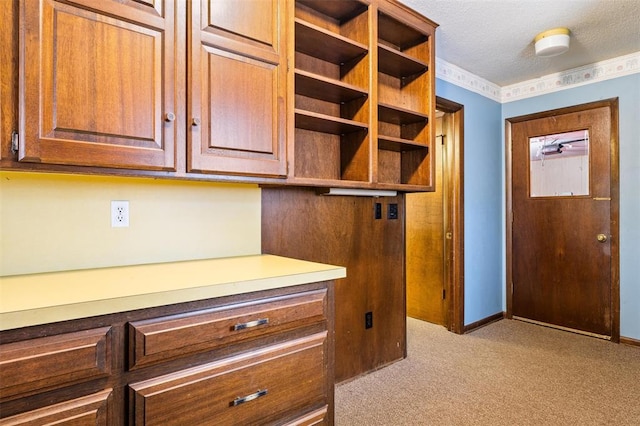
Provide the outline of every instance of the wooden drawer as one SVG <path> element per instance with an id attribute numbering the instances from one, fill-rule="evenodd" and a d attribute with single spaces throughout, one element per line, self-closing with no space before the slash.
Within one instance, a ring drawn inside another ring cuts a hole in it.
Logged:
<path id="1" fill-rule="evenodd" d="M 269 424 L 286 415 L 325 405 L 328 399 L 327 379 L 324 372 L 327 359 L 327 332 L 320 332 L 309 336 L 238 355 L 230 358 L 130 385 L 130 408 L 132 412 L 132 423 L 136 425 L 230 425 Z"/>
<path id="2" fill-rule="evenodd" d="M 285 423 L 284 426 L 308 426 L 323 425 L 328 424 L 327 413 L 328 415 L 328 407 L 326 404 L 324 407 L 301 416 L 290 422 Z"/>
<path id="3" fill-rule="evenodd" d="M 0 346 L 0 400 L 6 400 L 39 392 L 57 388 L 81 381 L 108 376 L 111 371 L 110 327 L 105 327 L 6 344 Z"/>
<path id="4" fill-rule="evenodd" d="M 232 305 L 180 315 L 176 315 L 141 321 L 131 322 L 129 326 L 130 351 L 129 356 L 129 368 L 133 369 L 148 365 L 213 349 L 228 344 L 323 321 L 327 319 L 327 290 L 323 289 L 302 293 Z"/>
<path id="5" fill-rule="evenodd" d="M 111 388 L 104 391 L 46 407 L 3 419 L 0 419 L 0 426 L 29 425 L 29 426 L 50 425 L 64 425 L 73 426 L 84 425 L 107 426 L 114 423 L 109 421 L 112 414 L 109 408 L 111 400 Z"/>

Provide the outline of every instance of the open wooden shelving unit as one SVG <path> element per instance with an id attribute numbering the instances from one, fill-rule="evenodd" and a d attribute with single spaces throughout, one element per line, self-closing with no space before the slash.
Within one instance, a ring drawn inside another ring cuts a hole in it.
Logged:
<path id="1" fill-rule="evenodd" d="M 393 1 L 385 0 L 362 1 L 358 0 L 296 0 L 293 26 L 295 43 L 293 75 L 294 94 L 293 99 L 295 120 L 291 131 L 293 135 L 289 156 L 290 168 L 289 181 L 293 184 L 333 187 L 346 187 L 408 191 L 433 191 L 433 160 L 430 149 L 434 137 L 430 120 L 433 116 L 435 104 L 433 67 L 434 61 L 433 53 L 435 25 L 426 18 Z"/>
<path id="2" fill-rule="evenodd" d="M 378 181 L 380 185 L 405 185 L 409 187 L 433 187 L 432 160 L 430 153 L 433 136 L 430 120 L 433 116 L 433 92 L 432 75 L 430 71 L 433 35 L 419 29 L 384 10 L 378 9 L 378 16 L 378 160 Z"/>
<path id="3" fill-rule="evenodd" d="M 370 58 L 368 6 L 358 1 L 331 1 L 297 0 L 295 11 L 295 75 L 294 79 L 295 95 L 295 125 L 293 169 L 294 179 L 302 184 L 335 186 L 345 184 L 356 187 L 366 185 L 370 182 L 369 165 L 370 152 Z"/>

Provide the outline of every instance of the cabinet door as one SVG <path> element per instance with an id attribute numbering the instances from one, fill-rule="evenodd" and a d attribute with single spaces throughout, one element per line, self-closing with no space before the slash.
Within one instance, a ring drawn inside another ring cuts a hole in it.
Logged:
<path id="1" fill-rule="evenodd" d="M 188 119 L 188 170 L 193 172 L 232 174 L 255 176 L 286 176 L 285 140 L 286 54 L 284 35 L 286 9 L 284 0 L 193 0 L 191 14 L 191 37 L 189 61 L 190 72 L 188 93 L 189 97 Z"/>
<path id="2" fill-rule="evenodd" d="M 19 161 L 74 165 L 159 170 L 175 170 L 176 101 L 174 92 L 175 80 L 174 0 L 126 2 L 115 0 L 76 0 L 71 4 L 50 0 L 25 0 L 20 2 L 21 31 L 20 36 L 20 124 L 21 142 L 19 152 Z"/>

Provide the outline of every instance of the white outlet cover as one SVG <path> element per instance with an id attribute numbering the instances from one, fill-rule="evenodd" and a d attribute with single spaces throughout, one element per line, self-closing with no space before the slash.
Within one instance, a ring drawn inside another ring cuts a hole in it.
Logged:
<path id="1" fill-rule="evenodd" d="M 129 201 L 125 200 L 111 200 L 111 227 L 129 227 Z"/>

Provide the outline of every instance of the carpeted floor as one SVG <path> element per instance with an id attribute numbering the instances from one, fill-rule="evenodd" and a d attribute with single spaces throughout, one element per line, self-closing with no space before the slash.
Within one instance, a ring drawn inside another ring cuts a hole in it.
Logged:
<path id="1" fill-rule="evenodd" d="M 610 342 L 514 320 L 502 320 L 462 336 L 447 332 L 445 328 L 409 318 L 407 327 L 408 355 L 406 359 L 352 381 L 336 386 L 336 426 L 367 425 L 537 425 L 640 425 L 640 348 Z"/>

